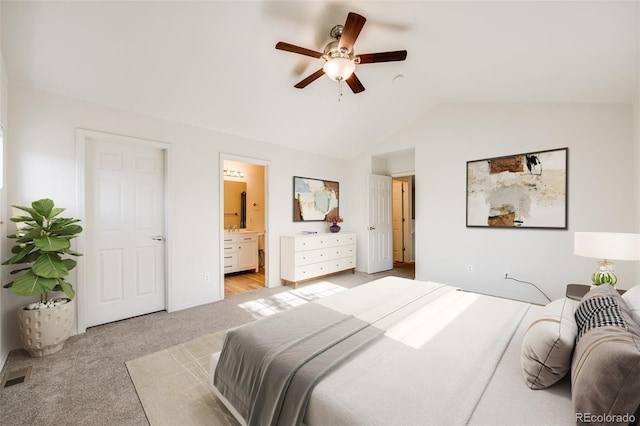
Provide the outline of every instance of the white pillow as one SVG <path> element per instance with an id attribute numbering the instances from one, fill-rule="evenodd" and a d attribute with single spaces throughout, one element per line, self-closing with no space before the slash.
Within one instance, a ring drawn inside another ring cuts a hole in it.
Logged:
<path id="1" fill-rule="evenodd" d="M 574 315 L 575 307 L 579 302 L 564 298 L 548 303 L 530 325 L 523 338 L 521 349 L 521 367 L 525 381 L 531 389 L 544 389 L 550 387 L 565 376 L 570 370 L 572 357 L 578 330 Z"/>
<path id="2" fill-rule="evenodd" d="M 622 297 L 628 306 L 631 315 L 633 319 L 636 323 L 640 324 L 640 285 L 636 285 L 630 289 L 625 292 Z"/>

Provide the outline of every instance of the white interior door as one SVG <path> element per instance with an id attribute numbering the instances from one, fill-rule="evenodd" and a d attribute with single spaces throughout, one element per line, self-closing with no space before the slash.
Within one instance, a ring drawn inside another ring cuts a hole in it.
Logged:
<path id="1" fill-rule="evenodd" d="M 389 176 L 373 175 L 369 175 L 369 211 L 368 244 L 369 248 L 368 257 L 368 264 L 367 273 L 373 273 L 393 269 L 392 246 L 392 178 Z"/>
<path id="2" fill-rule="evenodd" d="M 88 138 L 86 145 L 86 247 L 85 258 L 86 266 L 85 326 L 92 326 L 165 309 L 165 245 L 164 241 L 165 217 L 165 167 L 164 150 L 155 148 L 135 145 L 105 142 Z"/>

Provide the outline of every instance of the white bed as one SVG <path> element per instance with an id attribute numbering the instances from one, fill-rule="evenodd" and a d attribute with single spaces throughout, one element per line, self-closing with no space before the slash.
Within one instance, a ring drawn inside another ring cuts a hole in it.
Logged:
<path id="1" fill-rule="evenodd" d="M 393 277 L 388 277 L 312 302 L 370 323 L 384 331 L 385 335 L 342 364 L 314 386 L 303 420 L 305 425 L 476 424 L 575 424 L 568 377 L 548 389 L 533 391 L 525 384 L 520 365 L 520 347 L 525 330 L 541 308 L 530 304 L 460 291 L 454 287 Z M 211 383 L 216 394 L 241 424 L 247 424 L 244 417 L 212 383 L 220 353 L 211 357 Z"/>

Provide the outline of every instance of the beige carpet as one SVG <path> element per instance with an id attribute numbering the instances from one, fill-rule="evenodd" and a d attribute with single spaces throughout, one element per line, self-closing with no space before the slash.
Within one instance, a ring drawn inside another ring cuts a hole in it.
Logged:
<path id="1" fill-rule="evenodd" d="M 197 425 L 237 425 L 238 423 L 215 396 L 209 385 L 209 358 L 212 353 L 221 349 L 225 332 L 219 332 L 201 337 L 179 345 L 126 362 L 126 365 L 149 422 L 152 426 L 159 425 L 176 425 L 180 424 Z"/>
<path id="2" fill-rule="evenodd" d="M 184 424 L 195 425 L 237 425 L 238 423 L 212 392 L 209 382 L 209 369 L 210 355 L 214 352 L 221 350 L 224 336 L 224 331 L 200 337 L 185 343 L 126 362 L 127 368 L 148 420 L 152 426 Z M 343 286 L 321 281 L 300 288 L 253 300 L 237 305 L 258 319 L 346 290 Z"/>

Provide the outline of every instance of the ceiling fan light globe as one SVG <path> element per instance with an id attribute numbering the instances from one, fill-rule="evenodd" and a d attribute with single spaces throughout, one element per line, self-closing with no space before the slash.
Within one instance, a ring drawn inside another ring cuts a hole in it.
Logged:
<path id="1" fill-rule="evenodd" d="M 338 57 L 330 59 L 324 64 L 323 69 L 324 73 L 331 79 L 335 81 L 345 80 L 349 78 L 353 73 L 356 67 L 355 63 L 351 60 L 346 58 Z"/>

